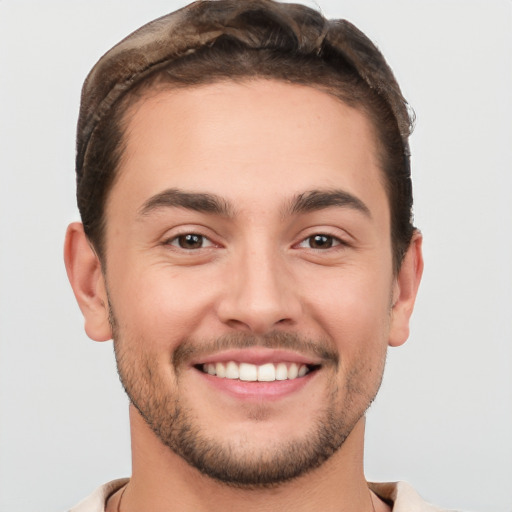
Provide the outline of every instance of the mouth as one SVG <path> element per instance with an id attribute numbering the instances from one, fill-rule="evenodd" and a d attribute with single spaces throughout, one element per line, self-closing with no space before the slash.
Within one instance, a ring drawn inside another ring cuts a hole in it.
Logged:
<path id="1" fill-rule="evenodd" d="M 318 355 L 284 349 L 276 349 L 258 346 L 236 349 L 229 349 L 202 355 L 189 363 L 197 376 L 209 387 L 222 394 L 226 394 L 237 401 L 257 402 L 278 400 L 294 396 L 304 388 L 312 383 L 321 372 L 325 361 Z"/>
<path id="2" fill-rule="evenodd" d="M 284 397 L 299 391 L 318 374 L 323 365 L 321 359 L 286 350 L 278 350 L 261 347 L 254 347 L 247 349 L 229 350 L 209 355 L 197 360 L 193 361 L 191 365 L 204 380 L 218 390 L 226 393 L 238 399 L 259 400 L 272 400 Z"/>
<path id="3" fill-rule="evenodd" d="M 247 362 L 237 362 L 232 360 L 225 362 L 212 362 L 195 365 L 195 368 L 204 373 L 218 378 L 230 380 L 236 380 L 246 382 L 270 382 L 292 380 L 301 378 L 320 368 L 320 365 L 312 364 L 293 363 L 283 361 L 275 363 L 269 362 L 262 364 L 254 364 Z"/>

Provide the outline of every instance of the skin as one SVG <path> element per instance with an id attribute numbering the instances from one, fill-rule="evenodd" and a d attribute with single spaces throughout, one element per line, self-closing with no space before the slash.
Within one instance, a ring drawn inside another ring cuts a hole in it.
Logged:
<path id="1" fill-rule="evenodd" d="M 347 436 L 340 448 L 318 467 L 273 487 L 233 487 L 203 474 L 164 444 L 133 405 L 129 406 L 132 433 L 133 475 L 122 499 L 122 511 L 297 510 L 362 511 L 390 509 L 369 493 L 363 471 L 364 413 L 380 386 L 387 347 L 400 345 L 408 338 L 408 327 L 422 271 L 421 236 L 416 232 L 398 275 L 393 274 L 390 235 L 390 216 L 371 123 L 363 113 L 314 88 L 265 80 L 254 80 L 243 83 L 224 83 L 150 94 L 129 111 L 125 153 L 106 207 L 106 258 L 102 265 L 91 248 L 79 223 L 69 225 L 64 256 L 70 280 L 85 319 L 86 332 L 93 340 L 104 341 L 113 336 L 110 314 L 114 316 L 116 355 L 125 387 L 142 411 L 155 399 L 168 406 L 165 413 L 174 414 L 176 403 L 188 411 L 188 420 L 206 437 L 222 447 L 229 447 L 248 464 L 260 457 L 271 459 L 288 442 L 307 445 L 330 409 L 342 421 Z M 277 332 L 298 336 L 332 355 L 334 360 L 320 358 L 304 345 L 285 349 L 320 365 L 299 387 L 276 397 L 248 383 L 240 393 L 216 385 L 193 365 L 222 355 L 214 341 L 222 338 L 234 349 L 242 338 L 257 346 L 245 350 L 264 358 L 279 356 L 272 340 L 265 352 L 261 347 Z M 168 190 L 215 195 L 226 208 L 220 212 L 202 211 L 170 204 Z M 328 207 L 290 208 L 304 195 L 335 190 L 346 194 Z M 203 235 L 201 247 L 181 248 L 185 234 Z M 116 510 L 120 493 L 109 499 L 108 510 Z M 319 234 L 327 236 L 319 248 L 312 237 Z"/>

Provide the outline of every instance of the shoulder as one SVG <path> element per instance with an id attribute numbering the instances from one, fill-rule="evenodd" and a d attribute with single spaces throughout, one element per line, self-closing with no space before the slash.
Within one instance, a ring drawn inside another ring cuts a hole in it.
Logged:
<path id="1" fill-rule="evenodd" d="M 89 496 L 74 507 L 69 510 L 69 512 L 104 512 L 107 498 L 118 490 L 130 480 L 128 478 L 114 480 L 103 485 L 97 489 Z"/>
<path id="2" fill-rule="evenodd" d="M 369 488 L 382 499 L 392 505 L 393 512 L 457 512 L 439 508 L 423 500 L 417 492 L 407 482 L 375 483 L 368 482 Z"/>

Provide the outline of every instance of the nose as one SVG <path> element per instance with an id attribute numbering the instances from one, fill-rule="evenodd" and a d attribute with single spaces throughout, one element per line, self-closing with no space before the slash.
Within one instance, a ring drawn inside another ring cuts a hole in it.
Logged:
<path id="1" fill-rule="evenodd" d="M 300 298 L 297 292 L 292 274 L 286 264 L 285 257 L 270 250 L 252 250 L 238 256 L 237 260 L 230 263 L 229 276 L 225 283 L 224 292 L 218 307 L 218 315 L 221 321 L 233 328 L 251 332 L 258 335 L 262 335 L 274 329 L 278 326 L 294 326 L 298 321 L 302 311 Z"/>

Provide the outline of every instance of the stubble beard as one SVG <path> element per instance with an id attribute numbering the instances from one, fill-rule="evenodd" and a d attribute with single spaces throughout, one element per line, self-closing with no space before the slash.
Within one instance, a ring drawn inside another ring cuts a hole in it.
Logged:
<path id="1" fill-rule="evenodd" d="M 308 473 L 321 465 L 340 449 L 352 430 L 375 398 L 382 378 L 383 362 L 379 381 L 368 387 L 368 369 L 361 359 L 360 367 L 351 369 L 346 376 L 344 397 L 340 400 L 338 387 L 334 383 L 328 394 L 325 407 L 317 415 L 310 428 L 302 438 L 295 438 L 266 445 L 255 451 L 247 452 L 242 437 L 235 441 L 216 438 L 201 426 L 193 410 L 185 405 L 180 395 L 179 368 L 175 370 L 176 384 L 173 390 L 159 373 L 156 359 L 140 348 L 145 346 L 142 340 L 126 340 L 120 333 L 115 317 L 111 311 L 114 347 L 120 380 L 131 402 L 160 441 L 189 464 L 205 475 L 230 486 L 249 489 L 274 487 Z M 300 345 L 297 335 L 279 333 L 274 339 L 270 336 L 265 337 L 265 346 L 279 348 Z M 237 335 L 237 345 L 249 346 L 262 343 L 251 336 Z M 234 343 L 227 339 L 225 345 Z"/>

